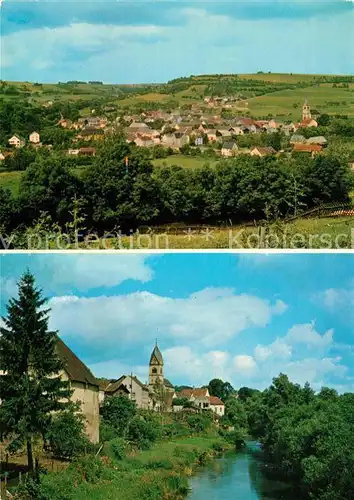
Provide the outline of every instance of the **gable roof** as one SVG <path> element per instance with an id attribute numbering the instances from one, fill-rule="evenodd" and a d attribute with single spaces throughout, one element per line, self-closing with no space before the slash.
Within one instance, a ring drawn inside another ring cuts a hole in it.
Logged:
<path id="1" fill-rule="evenodd" d="M 173 388 L 174 390 L 174 386 L 168 379 L 164 378 L 164 385 L 170 388 Z"/>
<path id="2" fill-rule="evenodd" d="M 322 146 L 317 144 L 295 144 L 293 150 L 293 151 L 298 152 L 318 152 L 322 150 Z"/>
<path id="3" fill-rule="evenodd" d="M 262 154 L 272 154 L 276 153 L 275 149 L 272 147 L 260 147 L 256 146 L 252 148 L 252 151 L 255 150 Z"/>
<path id="4" fill-rule="evenodd" d="M 209 403 L 212 405 L 220 405 L 224 406 L 224 404 L 218 397 L 214 396 L 210 396 L 209 399 Z"/>
<path id="5" fill-rule="evenodd" d="M 232 141 L 230 142 L 226 142 L 222 145 L 222 149 L 226 149 L 229 150 L 233 149 L 236 145 L 236 142 L 232 142 Z"/>
<path id="6" fill-rule="evenodd" d="M 93 375 L 89 369 L 71 350 L 58 336 L 57 338 L 56 351 L 61 360 L 68 375 L 70 380 L 78 382 L 86 383 L 97 386 L 99 385 L 97 379 Z"/>
<path id="7" fill-rule="evenodd" d="M 183 389 L 176 395 L 180 397 L 185 397 L 189 398 L 192 396 L 196 398 L 201 397 L 207 397 L 208 392 L 208 388 L 196 388 L 192 389 Z"/>

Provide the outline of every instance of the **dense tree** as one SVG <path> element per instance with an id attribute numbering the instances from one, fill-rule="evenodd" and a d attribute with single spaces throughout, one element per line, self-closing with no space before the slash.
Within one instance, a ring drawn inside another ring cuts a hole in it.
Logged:
<path id="1" fill-rule="evenodd" d="M 129 423 L 136 413 L 136 407 L 135 403 L 125 396 L 113 396 L 104 399 L 100 412 L 104 422 L 114 429 L 117 435 L 121 437 L 125 437 L 128 429 Z"/>
<path id="2" fill-rule="evenodd" d="M 122 139 L 113 138 L 103 145 L 97 158 L 88 169 L 84 178 L 85 190 L 90 206 L 90 219 L 95 226 L 107 229 L 112 229 L 117 226 L 129 229 L 137 224 L 152 221 L 158 214 L 158 194 L 157 185 L 152 176 L 152 164 L 138 148 L 131 147 Z"/>
<path id="3" fill-rule="evenodd" d="M 47 158 L 43 157 L 38 158 L 36 162 L 30 165 L 24 173 L 20 181 L 19 199 L 23 214 L 23 221 L 29 222 L 39 217 L 41 212 L 46 212 L 51 216 L 53 221 L 57 221 L 61 226 L 70 219 L 70 212 L 72 208 L 72 200 L 79 191 L 80 185 L 79 179 L 71 173 L 64 161 L 54 155 L 52 155 Z"/>
<path id="4" fill-rule="evenodd" d="M 8 231 L 13 226 L 15 215 L 15 201 L 10 191 L 10 190 L 4 188 L 0 186 L 0 228 L 1 232 Z"/>
<path id="5" fill-rule="evenodd" d="M 237 391 L 238 397 L 240 400 L 241 401 L 245 401 L 249 398 L 253 396 L 254 394 L 259 392 L 258 390 L 247 387 L 242 387 Z"/>
<path id="6" fill-rule="evenodd" d="M 5 170 L 12 171 L 24 171 L 32 163 L 36 160 L 37 153 L 35 149 L 31 147 L 16 149 L 14 153 L 6 157 L 3 165 Z"/>
<path id="7" fill-rule="evenodd" d="M 299 490 L 301 498 L 310 498 L 320 500 L 346 500 L 354 497 L 354 481 L 352 472 L 354 468 L 354 420 L 353 416 L 354 396 L 348 393 L 340 396 L 332 389 L 324 388 L 316 395 L 308 383 L 303 387 L 290 381 L 286 375 L 282 374 L 274 378 L 271 386 L 261 393 L 256 393 L 246 400 L 245 404 L 250 432 L 261 440 L 266 458 L 272 462 L 278 478 L 292 482 Z"/>
<path id="8" fill-rule="evenodd" d="M 303 188 L 305 193 L 304 202 L 309 206 L 324 203 L 349 200 L 349 193 L 353 185 L 353 179 L 349 167 L 345 164 L 341 163 L 337 158 L 319 155 L 316 158 L 304 165 L 301 169 Z"/>
<path id="9" fill-rule="evenodd" d="M 61 380 L 59 373 L 64 367 L 56 352 L 57 333 L 48 330 L 48 317 L 49 309 L 43 309 L 46 301 L 42 296 L 41 291 L 36 288 L 34 277 L 27 271 L 22 277 L 18 286 L 18 298 L 10 299 L 7 308 L 7 316 L 3 318 L 4 326 L 0 328 L 0 350 L 1 368 L 4 373 L 0 378 L 0 426 L 2 438 L 7 437 L 10 441 L 10 450 L 16 451 L 26 443 L 29 469 L 33 471 L 33 453 L 32 444 L 34 438 L 40 436 L 44 437 L 51 421 L 51 413 L 66 409 L 68 405 L 68 399 L 71 394 L 68 383 Z"/>
<path id="10" fill-rule="evenodd" d="M 213 379 L 209 382 L 208 386 L 209 392 L 211 395 L 219 397 L 222 401 L 226 401 L 229 397 L 234 395 L 237 393 L 229 382 L 224 382 L 223 380 L 219 379 Z"/>

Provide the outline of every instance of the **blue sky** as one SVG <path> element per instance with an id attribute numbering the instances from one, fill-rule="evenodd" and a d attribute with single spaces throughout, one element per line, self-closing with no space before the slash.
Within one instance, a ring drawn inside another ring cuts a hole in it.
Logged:
<path id="1" fill-rule="evenodd" d="M 175 77 L 206 73 L 247 73 L 259 71 L 305 73 L 354 74 L 354 4 L 352 0 L 292 0 L 203 1 L 99 0 L 93 2 L 82 0 L 29 0 L 25 1 L 3 0 L 1 11 L 1 78 L 5 80 L 22 80 L 48 82 L 75 80 L 99 80 L 109 83 L 161 82 Z"/>
<path id="2" fill-rule="evenodd" d="M 42 288 L 51 308 L 50 324 L 93 371 L 95 375 L 115 378 L 132 371 L 146 382 L 149 356 L 157 336 L 165 361 L 165 376 L 176 384 L 200 385 L 217 376 L 230 381 L 236 388 L 244 385 L 261 388 L 268 386 L 272 378 L 281 372 L 286 372 L 293 381 L 303 384 L 308 380 L 317 390 L 324 384 L 341 391 L 354 391 L 354 256 L 347 254 L 264 254 L 250 255 L 197 253 L 149 255 L 145 254 L 49 254 L 5 254 L 1 256 L 1 291 L 0 314 L 5 315 L 7 299 L 16 294 L 16 282 L 27 267 L 36 275 L 38 285 Z"/>

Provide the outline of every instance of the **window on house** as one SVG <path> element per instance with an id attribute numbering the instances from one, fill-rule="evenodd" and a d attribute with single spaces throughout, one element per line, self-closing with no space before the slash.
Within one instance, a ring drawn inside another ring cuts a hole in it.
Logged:
<path id="1" fill-rule="evenodd" d="M 153 374 L 156 374 L 157 373 L 157 369 L 155 368 L 153 368 L 152 371 Z"/>

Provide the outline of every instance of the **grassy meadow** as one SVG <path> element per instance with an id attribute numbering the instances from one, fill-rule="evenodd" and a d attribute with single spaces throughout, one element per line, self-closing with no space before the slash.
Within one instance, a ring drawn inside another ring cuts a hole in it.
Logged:
<path id="1" fill-rule="evenodd" d="M 166 165 L 167 166 L 181 166 L 187 168 L 196 168 L 201 167 L 207 164 L 211 166 L 215 165 L 218 160 L 200 156 L 174 155 L 168 156 L 170 157 L 156 159 L 152 161 L 153 165 L 157 167 Z"/>
<path id="2" fill-rule="evenodd" d="M 270 94 L 248 99 L 248 111 L 255 116 L 265 116 L 270 115 L 280 118 L 285 118 L 293 120 L 299 120 L 301 116 L 301 107 L 306 97 L 311 104 L 312 108 L 317 110 L 321 113 L 334 114 L 346 114 L 354 118 L 354 85 L 350 85 L 349 89 L 343 88 L 333 88 L 331 84 L 322 84 L 319 86 L 314 86 L 290 90 L 281 90 Z"/>
<path id="3" fill-rule="evenodd" d="M 17 195 L 19 190 L 19 186 L 22 173 L 21 171 L 13 171 L 9 172 L 0 172 L 0 186 L 4 188 L 9 189 L 12 193 L 13 195 Z"/>
<path id="4" fill-rule="evenodd" d="M 306 97 L 310 100 L 311 106 L 322 113 L 337 114 L 345 114 L 354 117 L 354 84 L 350 84 L 348 89 L 341 87 L 335 87 L 330 83 L 318 83 L 318 78 L 325 75 L 306 75 L 266 73 L 253 74 L 231 75 L 205 75 L 193 76 L 182 80 L 183 89 L 176 89 L 174 81 L 162 84 L 147 84 L 127 85 L 115 84 L 71 83 L 45 84 L 25 82 L 5 82 L 13 87 L 32 102 L 42 104 L 48 101 L 67 101 L 103 99 L 108 103 L 115 104 L 122 108 L 150 103 L 165 103 L 173 101 L 180 105 L 198 103 L 204 107 L 203 97 L 209 86 L 217 85 L 221 81 L 230 81 L 234 86 L 237 94 L 237 86 L 243 87 L 242 80 L 254 81 L 261 92 L 264 85 L 264 94 L 254 98 L 254 93 L 246 87 L 242 90 L 242 94 L 247 97 L 247 105 L 243 102 L 239 102 L 234 108 L 235 112 L 244 112 L 248 110 L 253 116 L 265 116 L 269 114 L 279 118 L 284 117 L 294 120 L 300 118 L 301 108 L 294 108 L 294 105 L 301 105 Z M 268 93 L 265 88 L 270 85 L 286 86 L 274 92 Z M 7 100 L 17 99 L 19 95 L 1 94 L 1 98 Z M 308 84 L 306 88 L 285 89 L 287 84 L 292 85 L 300 84 L 302 86 Z"/>
<path id="5" fill-rule="evenodd" d="M 89 457 L 78 462 L 73 462 L 68 468 L 42 476 L 41 482 L 45 493 L 53 500 L 134 500 L 138 499 L 155 500 L 176 500 L 185 498 L 188 492 L 188 478 L 199 465 L 203 465 L 219 453 L 231 448 L 230 444 L 216 434 L 181 438 L 169 441 L 156 443 L 151 449 L 131 453 L 121 460 L 116 459 L 110 448 L 110 442 L 106 443 L 100 458 Z"/>

